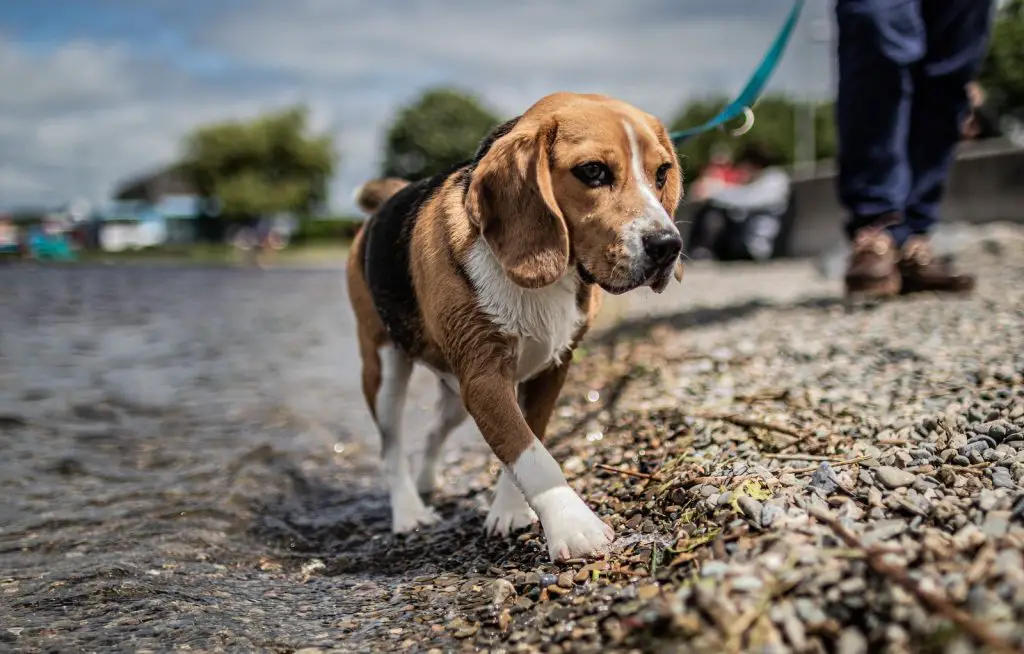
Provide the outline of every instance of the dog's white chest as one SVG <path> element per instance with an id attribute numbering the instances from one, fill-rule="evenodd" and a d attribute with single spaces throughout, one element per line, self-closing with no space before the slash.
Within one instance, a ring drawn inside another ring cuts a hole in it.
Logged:
<path id="1" fill-rule="evenodd" d="M 491 317 L 502 332 L 518 337 L 520 341 L 517 381 L 528 379 L 559 358 L 568 350 L 584 316 L 580 313 L 577 303 L 578 281 L 572 271 L 554 283 L 541 289 L 526 289 L 518 286 L 508 279 L 486 242 L 481 238 L 472 246 L 467 263 L 467 272 L 475 287 L 480 308 Z"/>

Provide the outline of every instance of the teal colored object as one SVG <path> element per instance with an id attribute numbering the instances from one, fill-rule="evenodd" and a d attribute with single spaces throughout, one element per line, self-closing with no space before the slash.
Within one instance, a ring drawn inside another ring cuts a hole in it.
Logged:
<path id="1" fill-rule="evenodd" d="M 41 261 L 45 260 L 60 261 L 72 261 L 76 259 L 76 254 L 71 248 L 69 240 L 63 235 L 51 235 L 38 230 L 29 238 L 29 251 L 32 258 Z"/>
<path id="2" fill-rule="evenodd" d="M 744 133 L 752 127 L 754 119 L 752 109 L 768 80 L 781 60 L 802 11 L 804 0 L 795 0 L 791 11 L 767 53 L 739 95 L 716 116 L 703 124 L 695 127 L 670 133 L 670 139 L 677 145 L 690 138 L 718 127 L 742 115 L 746 115 L 747 121 L 740 133 Z"/>

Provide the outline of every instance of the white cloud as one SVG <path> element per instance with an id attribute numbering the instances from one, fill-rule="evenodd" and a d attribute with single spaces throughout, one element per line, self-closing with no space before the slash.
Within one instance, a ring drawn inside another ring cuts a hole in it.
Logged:
<path id="1" fill-rule="evenodd" d="M 621 97 L 668 119 L 686 99 L 713 91 L 736 91 L 760 59 L 790 6 L 783 0 L 721 0 L 715 3 L 679 0 L 576 0 L 491 3 L 467 0 L 345 0 L 248 1 L 233 12 L 222 12 L 190 39 L 194 47 L 238 63 L 245 74 L 220 84 L 191 75 L 171 62 L 139 58 L 124 44 L 77 40 L 40 56 L 0 35 L 0 88 L 19 90 L 0 98 L 0 206 L 30 202 L 58 203 L 81 193 L 95 200 L 107 194 L 116 181 L 173 159 L 182 135 L 192 126 L 210 120 L 241 116 L 300 100 L 311 104 L 315 124 L 334 133 L 343 157 L 340 173 L 331 189 L 335 206 L 350 211 L 351 189 L 377 171 L 382 133 L 398 106 L 429 85 L 453 83 L 476 92 L 503 116 L 517 114 L 542 95 L 555 90 L 600 91 Z M 798 35 L 772 86 L 778 88 L 825 87 L 829 59 L 823 45 L 810 45 Z"/>

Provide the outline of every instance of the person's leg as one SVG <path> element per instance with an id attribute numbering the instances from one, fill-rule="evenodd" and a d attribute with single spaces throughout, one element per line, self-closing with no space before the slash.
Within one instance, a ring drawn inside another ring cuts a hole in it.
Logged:
<path id="1" fill-rule="evenodd" d="M 900 220 L 910 190 L 911 174 L 907 156 L 907 140 L 910 128 L 911 99 L 913 94 L 911 67 L 925 55 L 926 36 L 920 10 L 923 0 L 837 0 L 839 82 L 836 109 L 838 136 L 838 191 L 840 200 L 850 213 L 846 232 L 852 241 L 859 230 L 877 223 L 880 217 L 887 217 L 889 222 Z"/>
<path id="2" fill-rule="evenodd" d="M 845 280 L 847 294 L 894 295 L 900 291 L 901 277 L 897 268 L 899 246 L 906 235 L 902 222 L 906 199 L 910 192 L 911 177 L 907 151 L 913 83 L 911 67 L 925 55 L 926 35 L 921 15 L 921 3 L 930 0 L 837 0 L 839 82 L 836 109 L 838 144 L 838 195 L 849 216 L 845 231 L 853 246 Z"/>
<path id="3" fill-rule="evenodd" d="M 922 7 L 922 16 L 927 32 L 927 52 L 923 60 L 913 67 L 914 95 L 911 112 L 911 124 L 908 145 L 908 156 L 911 173 L 911 185 L 905 208 L 905 220 L 908 233 L 926 235 L 938 221 L 938 211 L 955 148 L 960 138 L 961 126 L 969 111 L 966 87 L 976 74 L 986 51 L 993 7 L 991 0 L 924 0 Z"/>
<path id="4" fill-rule="evenodd" d="M 921 10 L 927 31 L 927 55 L 913 69 L 915 92 L 911 114 L 911 128 L 908 149 L 912 180 L 905 210 L 903 229 L 905 234 L 898 265 L 902 292 L 939 291 L 965 292 L 973 289 L 976 280 L 972 275 L 956 272 L 949 263 L 934 256 L 927 237 L 938 221 L 939 207 L 963 121 L 969 109 L 966 87 L 977 72 L 986 49 L 994 8 L 991 0 L 925 0 Z"/>

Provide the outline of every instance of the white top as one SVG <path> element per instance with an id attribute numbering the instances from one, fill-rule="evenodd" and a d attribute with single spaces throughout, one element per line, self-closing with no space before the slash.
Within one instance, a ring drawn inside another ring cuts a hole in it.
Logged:
<path id="1" fill-rule="evenodd" d="M 773 208 L 784 209 L 788 201 L 790 189 L 790 178 L 783 169 L 775 167 L 771 167 L 764 170 L 754 179 L 747 184 L 726 186 L 713 190 L 710 194 L 708 199 L 720 206 L 748 210 L 762 208 L 766 209 Z"/>

